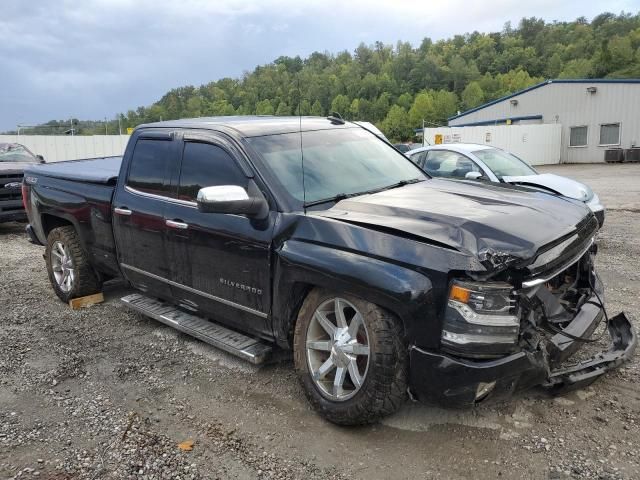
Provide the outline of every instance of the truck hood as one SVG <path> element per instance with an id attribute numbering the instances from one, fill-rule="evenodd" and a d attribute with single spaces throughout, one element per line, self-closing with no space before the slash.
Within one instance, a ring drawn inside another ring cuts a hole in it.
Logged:
<path id="1" fill-rule="evenodd" d="M 0 172 L 5 173 L 9 173 L 23 172 L 25 168 L 30 166 L 34 164 L 23 162 L 0 162 Z"/>
<path id="2" fill-rule="evenodd" d="M 448 248 L 476 256 L 486 268 L 503 267 L 524 261 L 523 266 L 533 260 L 539 250 L 569 236 L 588 221 L 591 214 L 584 204 L 543 193 L 475 183 L 432 179 L 423 182 L 372 194 L 356 197 L 341 201 L 328 210 L 313 214 Z"/>
<path id="3" fill-rule="evenodd" d="M 564 196 L 582 201 L 587 203 L 593 196 L 593 191 L 587 186 L 569 178 L 553 174 L 537 174 L 539 175 L 516 176 L 506 176 L 501 178 L 507 183 L 525 186 L 539 187 L 544 190 Z"/>

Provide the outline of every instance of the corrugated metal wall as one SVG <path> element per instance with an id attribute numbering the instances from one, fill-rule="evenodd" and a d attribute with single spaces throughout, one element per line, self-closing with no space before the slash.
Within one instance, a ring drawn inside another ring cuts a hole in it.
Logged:
<path id="1" fill-rule="evenodd" d="M 491 126 L 425 128 L 425 138 L 428 143 L 435 144 L 435 135 L 442 135 L 444 143 L 473 143 L 489 145 L 504 149 L 515 154 L 532 165 L 555 164 L 560 163 L 562 129 L 560 125 L 548 124 L 550 125 L 513 125 Z"/>
<path id="2" fill-rule="evenodd" d="M 561 162 L 566 163 L 595 163 L 604 161 L 604 151 L 612 146 L 599 146 L 600 125 L 606 123 L 621 123 L 621 138 L 620 147 L 626 149 L 640 144 L 640 83 L 618 83 L 580 82 L 578 83 L 551 83 L 494 104 L 449 121 L 449 126 L 458 126 L 471 123 L 534 115 L 542 115 L 542 124 L 562 124 L 562 139 Z M 569 147 L 570 127 L 588 125 L 588 145 L 584 147 Z M 588 92 L 587 87 L 596 87 L 595 93 Z M 513 105 L 511 100 L 517 100 L 517 105 Z"/>
<path id="3" fill-rule="evenodd" d="M 118 156 L 123 154 L 129 138 L 129 135 L 111 135 L 77 136 L 0 135 L 0 142 L 19 143 L 24 145 L 35 154 L 41 154 L 47 162 L 51 162 L 108 156 Z"/>

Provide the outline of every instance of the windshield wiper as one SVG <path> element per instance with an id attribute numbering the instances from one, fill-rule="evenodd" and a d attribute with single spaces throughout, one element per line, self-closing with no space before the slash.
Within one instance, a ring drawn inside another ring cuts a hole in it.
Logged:
<path id="1" fill-rule="evenodd" d="M 407 185 L 421 182 L 426 180 L 422 178 L 414 178 L 407 180 L 402 180 L 394 184 L 369 190 L 355 194 L 358 195 L 371 194 L 380 192 L 392 189 L 401 187 Z"/>
<path id="2" fill-rule="evenodd" d="M 425 178 L 414 178 L 407 180 L 402 180 L 394 184 L 386 186 L 350 194 L 340 193 L 334 196 L 309 202 L 304 204 L 304 208 L 321 204 L 340 201 L 345 199 L 363 195 L 376 193 L 392 189 L 419 182 L 425 181 Z"/>
<path id="3" fill-rule="evenodd" d="M 329 197 L 305 203 L 303 208 L 306 208 L 326 203 L 334 202 L 334 203 L 348 198 L 355 195 L 360 195 L 358 194 L 352 194 L 348 195 L 344 193 L 339 193 L 339 194 Z"/>

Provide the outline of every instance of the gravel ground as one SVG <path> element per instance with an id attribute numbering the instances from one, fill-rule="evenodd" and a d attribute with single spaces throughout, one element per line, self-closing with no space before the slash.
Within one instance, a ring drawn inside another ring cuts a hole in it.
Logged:
<path id="1" fill-rule="evenodd" d="M 106 303 L 74 312 L 57 300 L 47 281 L 41 248 L 27 243 L 19 223 L 0 225 L 0 478 L 46 478 L 57 479 L 146 478 L 150 479 L 247 478 L 450 478 L 454 479 L 523 478 L 640 478 L 640 366 L 638 358 L 587 388 L 555 399 L 535 389 L 506 402 L 483 405 L 473 410 L 449 410 L 409 402 L 399 413 L 374 426 L 348 429 L 329 425 L 311 411 L 296 380 L 290 359 L 258 369 L 120 306 L 118 299 L 124 291 L 117 284 L 106 288 Z M 565 166 L 540 169 L 588 180 L 610 209 L 599 239 L 599 271 L 605 283 L 610 315 L 623 310 L 640 326 L 640 165 L 624 166 Z"/>

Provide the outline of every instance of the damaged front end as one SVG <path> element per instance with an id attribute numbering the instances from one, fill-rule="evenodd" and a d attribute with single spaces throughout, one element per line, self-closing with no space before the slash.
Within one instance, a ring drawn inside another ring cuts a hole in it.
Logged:
<path id="1" fill-rule="evenodd" d="M 430 352 L 417 347 L 411 349 L 411 380 L 413 393 L 422 400 L 432 400 L 449 405 L 473 405 L 489 397 L 507 394 L 539 384 L 556 393 L 586 386 L 608 371 L 619 366 L 633 355 L 637 341 L 634 329 L 624 313 L 608 318 L 603 302 L 604 290 L 594 268 L 594 258 L 597 250 L 592 235 L 574 235 L 549 248 L 524 267 L 512 258 L 500 258 L 500 254 L 485 255 L 484 261 L 498 264 L 489 278 L 471 274 L 468 278 L 451 280 L 444 316 L 440 352 Z M 610 347 L 586 360 L 566 366 L 570 357 L 587 344 L 595 344 L 607 331 L 611 339 Z"/>

